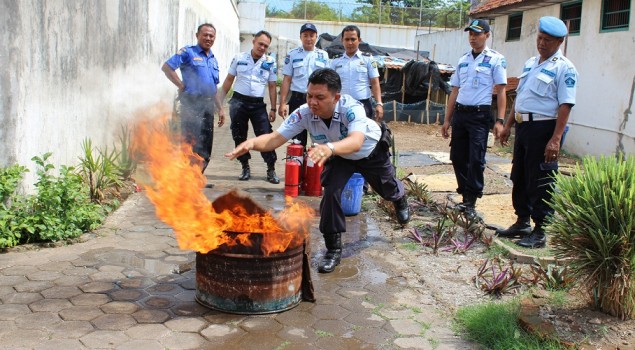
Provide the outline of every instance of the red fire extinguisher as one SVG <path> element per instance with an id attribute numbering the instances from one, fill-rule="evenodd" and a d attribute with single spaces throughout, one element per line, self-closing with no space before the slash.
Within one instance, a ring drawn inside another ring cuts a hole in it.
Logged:
<path id="1" fill-rule="evenodd" d="M 322 196 L 322 189 L 321 182 L 320 178 L 323 167 L 313 162 L 306 154 L 305 158 L 306 170 L 303 188 L 306 196 Z"/>
<path id="2" fill-rule="evenodd" d="M 298 140 L 292 140 L 287 149 L 287 154 L 285 168 L 285 195 L 294 197 L 298 197 L 301 182 L 304 147 L 300 143 Z"/>

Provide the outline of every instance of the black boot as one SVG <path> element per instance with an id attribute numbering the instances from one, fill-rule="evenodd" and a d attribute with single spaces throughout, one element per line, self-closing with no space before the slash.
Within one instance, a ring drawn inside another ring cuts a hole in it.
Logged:
<path id="1" fill-rule="evenodd" d="M 267 175 L 267 181 L 273 184 L 278 184 L 281 182 L 280 181 L 275 172 L 275 165 L 273 162 L 272 164 L 268 164 Z"/>
<path id="2" fill-rule="evenodd" d="M 250 167 L 248 162 L 242 162 L 242 172 L 238 179 L 241 181 L 245 181 L 249 180 L 251 176 L 250 173 Z"/>
<path id="3" fill-rule="evenodd" d="M 546 246 L 546 235 L 543 229 L 541 224 L 536 224 L 533 230 L 530 235 L 523 238 L 515 243 L 519 246 L 527 248 L 542 248 Z"/>
<path id="4" fill-rule="evenodd" d="M 477 213 L 475 209 L 475 205 L 478 198 L 474 195 L 468 194 L 464 194 L 463 198 L 462 209 L 464 209 L 460 211 L 464 212 L 468 220 L 472 220 L 476 218 L 477 217 Z"/>
<path id="5" fill-rule="evenodd" d="M 505 230 L 501 229 L 497 229 L 496 233 L 499 237 L 508 238 L 514 238 L 518 237 L 522 238 L 531 234 L 531 226 L 529 217 L 518 217 L 516 222 L 506 229 Z"/>
<path id="6" fill-rule="evenodd" d="M 323 234 L 327 251 L 323 258 L 319 263 L 318 268 L 318 272 L 323 273 L 329 273 L 334 271 L 335 267 L 340 264 L 341 258 L 342 249 L 341 238 L 341 233 L 337 233 L 333 234 Z"/>
<path id="7" fill-rule="evenodd" d="M 410 218 L 410 214 L 409 207 L 406 195 L 405 195 L 400 199 L 398 200 L 393 202 L 397 218 L 397 220 L 400 224 L 404 225 L 409 222 Z"/>

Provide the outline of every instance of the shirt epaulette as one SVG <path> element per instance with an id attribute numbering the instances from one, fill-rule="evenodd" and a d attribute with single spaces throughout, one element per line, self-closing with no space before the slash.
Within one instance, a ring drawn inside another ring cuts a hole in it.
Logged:
<path id="1" fill-rule="evenodd" d="M 332 59 L 334 59 L 339 58 L 343 56 L 343 54 L 337 54 L 333 56 Z"/>

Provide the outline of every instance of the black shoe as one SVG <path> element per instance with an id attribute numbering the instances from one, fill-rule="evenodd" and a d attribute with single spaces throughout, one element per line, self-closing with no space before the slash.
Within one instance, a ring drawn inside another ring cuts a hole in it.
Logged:
<path id="1" fill-rule="evenodd" d="M 267 170 L 267 181 L 273 184 L 279 184 L 280 182 L 280 181 L 276 174 L 274 169 L 269 169 L 271 170 Z"/>
<path id="2" fill-rule="evenodd" d="M 241 181 L 245 181 L 249 180 L 251 176 L 250 171 L 250 167 L 248 166 L 243 166 L 242 172 L 239 178 L 237 178 Z"/>
<path id="3" fill-rule="evenodd" d="M 544 230 L 538 225 L 531 233 L 530 235 L 523 238 L 515 243 L 519 246 L 527 248 L 542 248 L 546 246 L 546 236 Z"/>
<path id="4" fill-rule="evenodd" d="M 406 195 L 405 195 L 400 199 L 398 200 L 393 202 L 397 218 L 398 223 L 402 225 L 403 225 L 407 224 L 410 220 L 410 213 L 409 206 L 408 204 Z"/>
<path id="5" fill-rule="evenodd" d="M 497 229 L 496 233 L 499 237 L 508 238 L 518 238 L 518 237 L 522 238 L 532 234 L 530 221 L 529 217 L 518 217 L 516 222 L 506 229 Z"/>
<path id="6" fill-rule="evenodd" d="M 335 267 L 340 264 L 341 258 L 342 249 L 341 238 L 341 233 L 334 234 L 323 234 L 327 251 L 325 255 L 318 265 L 318 272 L 323 273 L 329 273 L 334 271 Z"/>

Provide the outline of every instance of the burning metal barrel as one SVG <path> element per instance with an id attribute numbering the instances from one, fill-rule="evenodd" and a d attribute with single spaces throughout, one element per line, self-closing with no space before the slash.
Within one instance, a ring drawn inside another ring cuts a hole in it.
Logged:
<path id="1" fill-rule="evenodd" d="M 245 247 L 235 246 L 231 249 L 216 249 L 205 254 L 197 253 L 196 258 L 196 300 L 203 305 L 219 311 L 240 314 L 262 314 L 273 313 L 288 310 L 298 305 L 302 298 L 301 288 L 302 282 L 303 254 L 303 246 L 267 256 L 248 252 Z"/>

